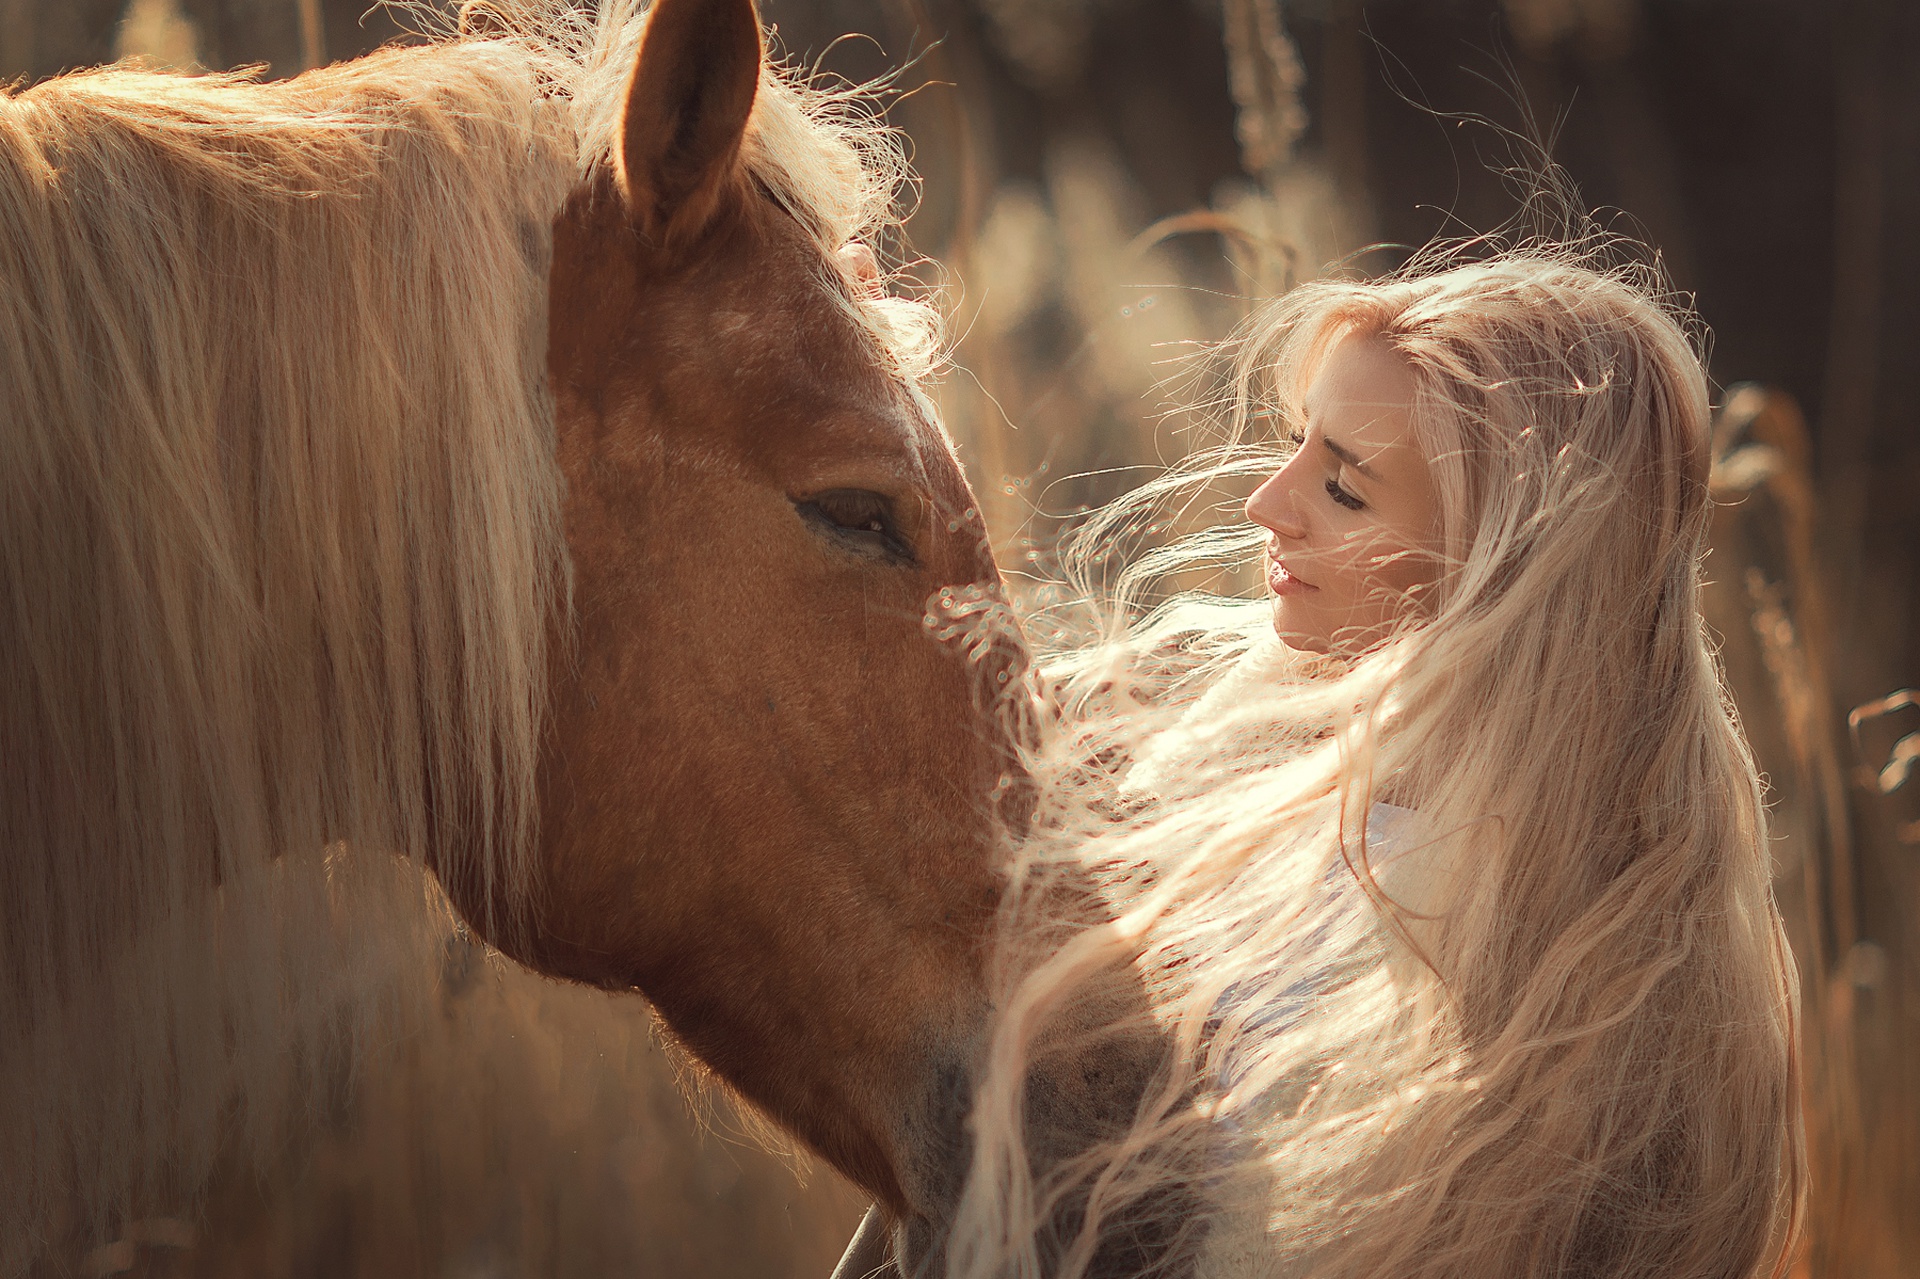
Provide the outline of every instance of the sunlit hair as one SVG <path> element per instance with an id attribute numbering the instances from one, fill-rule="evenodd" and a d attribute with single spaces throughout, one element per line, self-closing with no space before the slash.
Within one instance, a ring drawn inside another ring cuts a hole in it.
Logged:
<path id="1" fill-rule="evenodd" d="M 1385 281 L 1319 280 L 1275 300 L 1221 353 L 1228 446 L 1099 515 L 1064 560 L 1082 610 L 1040 662 L 1061 714 L 1035 765 L 1043 802 L 1005 918 L 1002 1012 L 976 1120 L 976 1154 L 955 1237 L 954 1275 L 1037 1275 L 1053 1250 L 1066 1276 L 1085 1266 L 1093 1225 L 1149 1219 L 1178 1186 L 1214 1206 L 1176 1223 L 1205 1275 L 1671 1278 L 1781 1273 L 1797 1222 L 1804 1172 L 1794 1047 L 1795 975 L 1774 908 L 1761 788 L 1717 669 L 1697 604 L 1709 511 L 1709 393 L 1684 315 L 1656 292 L 1651 271 L 1595 265 L 1598 254 L 1544 243 L 1461 262 L 1434 251 Z M 1436 476 L 1448 572 L 1387 643 L 1346 658 L 1294 654 L 1273 637 L 1270 606 L 1181 594 L 1140 617 L 1152 581 L 1246 556 L 1259 542 L 1242 528 L 1208 532 L 1161 550 L 1115 579 L 1098 566 L 1102 549 L 1202 480 L 1273 465 L 1254 435 L 1299 417 L 1304 389 L 1334 344 L 1350 334 L 1384 341 L 1414 372 L 1413 431 Z M 1149 975 L 1182 1061 L 1125 1135 L 1071 1167 L 1036 1178 L 1019 1146 L 1025 1069 L 1040 1055 L 1088 1050 L 1048 1031 L 1106 968 L 1131 961 Z M 1048 921 L 1049 884 L 1071 875 L 1096 877 L 1120 904 L 1116 923 L 1087 931 Z M 1036 1242 L 1034 1222 L 1062 1195 L 1086 1199 L 1086 1238 Z"/>
<path id="2" fill-rule="evenodd" d="M 0 1273 L 13 1274 L 62 1230 L 104 1235 L 115 1215 L 190 1199 L 236 1113 L 268 1152 L 302 1085 L 377 1002 L 388 973 L 428 964 L 451 922 L 416 867 L 433 845 L 444 873 L 514 887 L 526 882 L 550 623 L 568 594 L 545 350 L 551 223 L 568 193 L 607 162 L 644 18 L 633 0 L 590 13 L 558 0 L 495 0 L 482 39 L 441 30 L 433 41 L 275 83 L 107 67 L 0 94 L 0 653 Z M 832 249 L 890 226 L 905 168 L 895 138 L 847 91 L 816 91 L 776 68 L 765 79 L 743 154 L 756 180 Z M 908 373 L 924 367 L 938 332 L 929 309 L 908 300 L 855 301 Z"/>

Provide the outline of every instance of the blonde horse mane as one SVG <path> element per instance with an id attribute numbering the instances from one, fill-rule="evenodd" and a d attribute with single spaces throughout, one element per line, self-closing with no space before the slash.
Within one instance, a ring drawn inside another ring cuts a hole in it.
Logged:
<path id="1" fill-rule="evenodd" d="M 155 74 L 128 64 L 64 77 L 0 97 L 0 540 L 8 599 L 0 609 L 0 741 L 0 912 L 0 1273 L 15 1274 L 52 1241 L 194 1193 L 234 1121 L 268 1145 L 324 1057 L 363 1038 L 397 967 L 429 963 L 452 921 L 420 862 L 516 892 L 532 883 L 533 780 L 550 657 L 548 627 L 569 593 L 544 355 L 550 224 L 568 193 L 606 163 L 644 16 L 632 1 L 590 16 L 557 0 L 507 0 L 485 40 L 453 33 L 283 82 Z M 831 249 L 887 223 L 905 172 L 895 140 L 844 93 L 815 92 L 778 70 L 767 73 L 745 155 L 753 176 Z M 922 305 L 881 299 L 862 304 L 905 368 L 923 368 L 938 328 Z"/>

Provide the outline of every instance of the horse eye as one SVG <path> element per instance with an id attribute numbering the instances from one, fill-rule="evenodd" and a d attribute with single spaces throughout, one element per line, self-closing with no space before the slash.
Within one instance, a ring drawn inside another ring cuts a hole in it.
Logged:
<path id="1" fill-rule="evenodd" d="M 899 530 L 891 500 L 884 495 L 866 490 L 837 489 L 794 500 L 795 509 L 802 518 L 846 547 L 865 553 L 881 555 L 896 562 L 911 563 L 914 559 L 913 548 Z"/>

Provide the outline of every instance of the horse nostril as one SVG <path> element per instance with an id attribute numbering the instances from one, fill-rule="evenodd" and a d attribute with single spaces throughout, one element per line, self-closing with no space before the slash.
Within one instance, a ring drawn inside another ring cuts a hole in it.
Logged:
<path id="1" fill-rule="evenodd" d="M 1175 1039 L 1155 1018 L 1150 996 L 1132 962 L 1118 954 L 1115 962 L 1063 979 L 1038 968 L 1039 987 L 1054 1011 L 1023 1018 L 1022 1051 L 1008 1058 L 997 1051 L 984 1070 L 978 1098 L 984 1118 L 975 1125 L 982 1170 L 1027 1164 L 1018 1189 L 1002 1174 L 983 1175 L 968 1185 L 967 1221 L 1005 1232 L 997 1241 L 970 1238 L 955 1245 L 962 1252 L 1030 1241 L 1042 1277 L 1070 1273 L 1082 1279 L 1133 1279 L 1147 1275 L 1186 1279 L 1193 1274 L 1205 1221 L 1200 1192 L 1211 1168 L 1196 1145 L 1192 1088 L 1184 1086 Z M 1060 911 L 1091 927 L 1106 921 L 1108 909 L 1097 897 L 1053 899 L 1050 953 L 1062 941 Z"/>
<path id="2" fill-rule="evenodd" d="M 1074 1272 L 1084 1279 L 1134 1279 L 1144 1275 L 1191 1279 L 1199 1196 L 1181 1179 L 1130 1201 L 1093 1210 L 1093 1189 L 1107 1155 L 1125 1141 L 1146 1100 L 1165 1085 L 1174 1054 L 1172 1040 L 1155 1025 L 1140 1020 L 1140 991 L 1105 989 L 1043 1035 L 1028 1059 L 1041 1063 L 1027 1069 L 1018 1131 L 1008 1134 L 1024 1152 L 1037 1192 L 1052 1207 L 1032 1226 L 1042 1276 L 1053 1277 L 1082 1246 L 1089 1210 L 1099 1211 L 1091 1256 Z M 899 1184 L 906 1200 L 906 1214 L 896 1217 L 880 1206 L 868 1211 L 832 1279 L 897 1279 L 944 1274 L 955 1242 L 951 1235 L 977 1148 L 973 1131 L 976 1078 L 960 1056 L 941 1052 L 927 1065 L 918 1100 L 897 1131 Z M 1155 1154 L 1164 1163 L 1180 1156 Z"/>

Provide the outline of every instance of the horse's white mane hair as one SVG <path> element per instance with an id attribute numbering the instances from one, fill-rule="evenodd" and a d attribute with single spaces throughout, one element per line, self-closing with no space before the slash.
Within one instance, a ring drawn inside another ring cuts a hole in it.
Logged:
<path id="1" fill-rule="evenodd" d="M 430 964 L 451 917 L 418 866 L 432 845 L 444 870 L 513 889 L 528 883 L 533 777 L 548 669 L 548 626 L 569 592 L 544 349 L 551 224 L 567 193 L 607 161 L 644 16 L 632 0 L 590 15 L 557 0 L 496 0 L 492 39 L 449 32 L 284 82 L 158 74 L 123 64 L 0 95 L 0 537 L 6 597 L 0 605 L 0 1093 L 0 1274 L 16 1274 L 54 1242 L 189 1200 L 230 1132 L 271 1146 L 323 1059 L 362 1039 L 398 967 Z M 759 183 L 832 248 L 887 223 L 905 170 L 892 136 L 842 93 L 814 91 L 770 69 L 744 154 Z M 937 330 L 924 306 L 884 299 L 864 305 L 906 368 L 919 368 Z"/>

